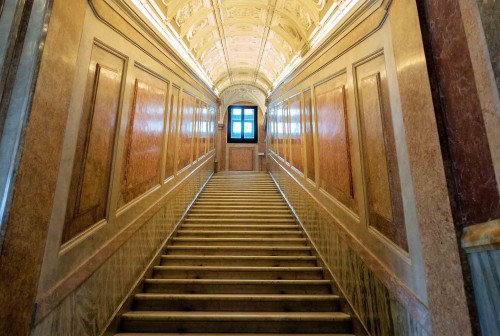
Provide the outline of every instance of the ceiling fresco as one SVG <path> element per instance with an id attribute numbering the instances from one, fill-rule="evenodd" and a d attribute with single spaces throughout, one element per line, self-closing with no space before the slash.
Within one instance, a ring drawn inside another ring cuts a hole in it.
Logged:
<path id="1" fill-rule="evenodd" d="M 206 81 L 218 94 L 231 86 L 243 84 L 255 86 L 266 94 L 273 90 L 283 78 L 286 72 L 299 63 L 302 57 L 313 47 L 332 20 L 337 17 L 357 0 L 131 0 L 137 7 L 148 14 L 150 20 L 156 20 L 155 25 L 174 37 L 185 53 L 204 75 Z"/>

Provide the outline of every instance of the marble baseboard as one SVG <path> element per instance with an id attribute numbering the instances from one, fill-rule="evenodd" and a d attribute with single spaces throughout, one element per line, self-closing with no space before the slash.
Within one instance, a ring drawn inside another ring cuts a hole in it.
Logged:
<path id="1" fill-rule="evenodd" d="M 79 287 L 70 294 L 36 326 L 32 332 L 32 336 L 61 335 L 93 336 L 102 334 L 122 301 L 123 301 L 140 275 L 153 257 L 165 238 L 170 234 L 189 206 L 198 192 L 211 175 L 212 171 L 207 168 L 199 171 L 187 181 L 183 188 L 174 195 L 167 204 L 152 216 L 125 244 Z"/>
<path id="2" fill-rule="evenodd" d="M 411 313 L 371 270 L 364 261 L 348 243 L 338 225 L 334 225 L 333 218 L 324 211 L 287 173 L 282 171 L 274 161 L 271 159 L 271 173 L 290 204 L 301 221 L 316 247 L 332 273 L 345 298 L 357 314 L 361 322 L 365 327 L 368 333 L 375 335 L 387 336 L 392 335 L 431 335 L 427 316 L 418 321 L 415 317 L 415 312 Z"/>

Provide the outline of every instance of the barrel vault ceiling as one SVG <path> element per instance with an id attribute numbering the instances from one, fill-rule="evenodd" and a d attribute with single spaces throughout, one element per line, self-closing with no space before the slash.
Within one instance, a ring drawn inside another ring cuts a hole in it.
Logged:
<path id="1" fill-rule="evenodd" d="M 327 21 L 343 10 L 352 0 L 134 0 L 135 5 L 144 7 L 166 29 L 170 31 L 207 76 L 213 89 L 219 93 L 234 85 L 244 84 L 256 86 L 265 93 L 269 93 L 282 78 L 284 72 L 299 62 L 302 56 L 308 52 Z"/>

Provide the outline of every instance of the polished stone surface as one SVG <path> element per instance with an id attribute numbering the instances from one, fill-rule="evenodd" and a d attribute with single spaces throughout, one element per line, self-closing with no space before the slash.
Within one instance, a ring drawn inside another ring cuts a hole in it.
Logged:
<path id="1" fill-rule="evenodd" d="M 178 192 L 170 196 L 170 200 L 157 212 L 127 241 L 94 273 L 72 292 L 36 326 L 31 335 L 35 336 L 58 335 L 99 335 L 104 331 L 118 306 L 128 295 L 135 282 L 161 246 L 165 239 L 172 231 L 199 190 L 210 176 L 211 172 L 208 167 L 194 174 Z"/>
<path id="2" fill-rule="evenodd" d="M 153 187 L 161 183 L 160 178 L 164 131 L 163 131 L 166 108 L 168 82 L 156 77 L 148 71 L 135 67 L 136 75 L 130 103 L 131 107 L 128 120 L 127 137 L 125 141 L 125 151 L 123 164 L 121 198 L 120 205 L 126 204 Z"/>
<path id="3" fill-rule="evenodd" d="M 66 213 L 66 223 L 63 235 L 63 242 L 68 241 L 94 224 L 106 218 L 109 188 L 115 143 L 116 127 L 118 116 L 124 70 L 124 59 L 107 51 L 98 45 L 94 45 L 89 66 L 85 95 L 76 150 Z"/>
<path id="4" fill-rule="evenodd" d="M 0 324 L 0 333 L 7 335 L 27 334 L 33 311 L 33 305 L 49 226 L 55 186 L 58 174 L 58 169 L 64 131 L 74 75 L 86 4 L 78 1 L 70 7 L 58 0 L 53 4 L 51 15 L 51 27 L 48 31 L 31 108 L 29 123 L 25 128 L 24 148 L 19 166 L 15 189 L 2 248 L 0 275 L 0 314 L 2 318 Z M 44 20 L 46 1 L 36 1 L 37 10 L 33 12 L 34 17 Z M 35 47 L 33 52 L 38 50 L 39 34 L 42 28 L 42 22 L 36 31 L 36 39 L 29 39 L 29 44 Z M 17 99 L 25 99 L 25 93 Z"/>
<path id="5" fill-rule="evenodd" d="M 321 208 L 303 189 L 275 164 L 271 164 L 272 175 L 303 225 L 328 266 L 349 304 L 354 308 L 360 319 L 370 334 L 383 336 L 392 335 L 431 335 L 431 331 L 421 324 L 425 319 L 419 322 L 415 317 L 415 312 L 408 311 L 377 277 L 371 268 L 375 266 L 364 261 L 347 241 L 344 234 L 334 219 Z"/>

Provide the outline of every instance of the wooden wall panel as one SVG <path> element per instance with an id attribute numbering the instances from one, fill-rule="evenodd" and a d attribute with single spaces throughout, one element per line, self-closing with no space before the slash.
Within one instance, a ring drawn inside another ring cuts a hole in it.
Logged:
<path id="1" fill-rule="evenodd" d="M 92 51 L 87 80 L 83 109 L 78 137 L 67 207 L 66 218 L 63 234 L 63 243 L 69 240 L 98 222 L 106 218 L 110 180 L 114 148 L 117 119 L 119 109 L 124 68 L 124 60 L 116 55 L 95 44 Z"/>
<path id="2" fill-rule="evenodd" d="M 291 155 L 290 160 L 291 164 L 300 171 L 303 172 L 303 159 L 302 155 L 301 126 L 302 122 L 301 113 L 301 96 L 300 94 L 293 97 L 289 100 L 290 122 Z"/>
<path id="3" fill-rule="evenodd" d="M 255 161 L 255 147 L 229 147 L 229 171 L 254 171 L 255 169 L 254 163 Z"/>
<path id="4" fill-rule="evenodd" d="M 179 97 L 180 89 L 172 85 L 172 91 L 170 97 L 171 97 L 169 119 L 169 127 L 167 137 L 167 149 L 165 172 L 165 178 L 169 178 L 174 175 L 175 169 L 175 157 L 176 139 L 178 135 L 177 128 L 178 123 L 179 101 Z"/>
<path id="5" fill-rule="evenodd" d="M 200 121 L 201 119 L 200 138 L 200 150 L 199 157 L 200 157 L 207 153 L 207 145 L 209 141 L 209 137 L 208 126 L 209 118 L 207 105 L 204 101 L 201 104 L 201 114 Z"/>
<path id="6" fill-rule="evenodd" d="M 319 85 L 315 88 L 318 129 L 318 154 L 320 158 L 319 165 L 319 183 L 321 188 L 345 204 L 352 209 L 355 210 L 350 153 L 347 119 L 347 111 L 345 103 L 345 76 L 340 76 Z"/>
<path id="7" fill-rule="evenodd" d="M 395 147 L 389 98 L 389 91 L 385 69 L 385 61 L 383 55 L 381 55 L 357 67 L 357 77 L 360 113 L 360 120 L 362 136 L 366 184 L 368 197 L 369 225 L 385 235 L 403 249 L 408 249 L 404 222 L 400 184 Z"/>
<path id="8" fill-rule="evenodd" d="M 183 92 L 182 97 L 182 113 L 181 130 L 179 138 L 180 144 L 179 149 L 179 164 L 178 166 L 179 170 L 184 168 L 189 165 L 192 161 L 192 151 L 194 131 L 194 122 L 196 103 L 196 98 L 187 92 Z"/>
<path id="9" fill-rule="evenodd" d="M 147 70 L 136 67 L 136 77 L 133 90 L 129 115 L 122 179 L 122 184 L 120 205 L 126 204 L 138 196 L 160 183 L 160 177 L 164 130 L 165 107 L 168 94 L 168 83 Z"/>
<path id="10" fill-rule="evenodd" d="M 304 105 L 303 109 L 305 128 L 304 126 L 305 134 L 305 153 L 307 173 L 308 178 L 314 181 L 315 179 L 315 164 L 314 143 L 313 124 L 312 105 L 312 101 L 311 90 L 307 90 L 303 92 Z"/>

